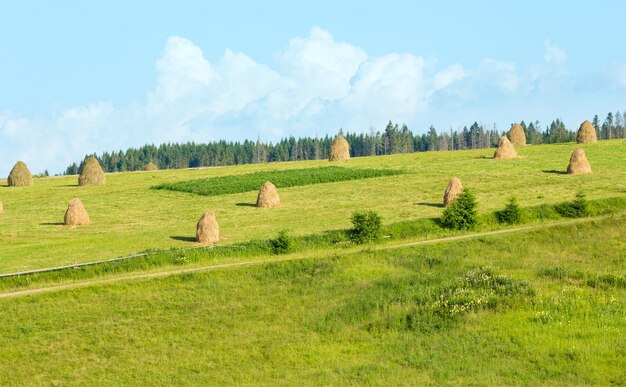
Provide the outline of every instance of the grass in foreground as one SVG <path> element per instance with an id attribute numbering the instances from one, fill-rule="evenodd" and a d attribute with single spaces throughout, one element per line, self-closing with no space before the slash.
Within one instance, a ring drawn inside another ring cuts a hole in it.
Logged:
<path id="1" fill-rule="evenodd" d="M 329 256 L 299 261 L 91 287 L 0 301 L 0 373 L 7 384 L 302 384 L 372 384 L 376 385 L 461 384 L 517 385 L 521 384 L 602 385 L 626 383 L 626 338 L 625 240 L 626 217 L 621 217 L 588 224 L 572 225 L 525 233 L 391 251 L 364 251 L 341 258 Z M 579 271 L 585 279 L 610 275 L 620 279 L 598 286 L 576 278 Z"/>
<path id="2" fill-rule="evenodd" d="M 272 182 L 278 189 L 325 183 L 330 183 L 379 177 L 392 176 L 402 174 L 403 171 L 387 169 L 368 169 L 346 168 L 333 166 L 329 167 L 322 167 L 281 171 L 262 171 L 249 174 L 225 176 L 157 185 L 152 188 L 184 192 L 207 196 L 215 196 L 253 191 L 258 191 L 262 184 L 267 181 Z"/>

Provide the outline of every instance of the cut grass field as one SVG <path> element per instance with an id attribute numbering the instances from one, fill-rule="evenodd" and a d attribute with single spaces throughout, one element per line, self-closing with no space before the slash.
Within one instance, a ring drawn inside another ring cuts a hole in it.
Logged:
<path id="1" fill-rule="evenodd" d="M 353 384 L 396 385 L 434 384 L 541 385 L 617 385 L 626 383 L 626 267 L 625 215 L 523 232 L 391 250 L 364 249 L 348 255 L 324 254 L 309 259 L 107 284 L 0 300 L 0 373 L 5 383 L 16 385 L 33 384 L 183 384 L 311 384 L 342 385 Z"/>
<path id="2" fill-rule="evenodd" d="M 379 157 L 355 158 L 340 165 L 346 168 L 363 168 L 388 169 L 409 172 L 401 175 L 280 189 L 282 207 L 275 209 L 254 209 L 256 193 L 250 192 L 209 197 L 202 197 L 185 193 L 150 189 L 153 185 L 263 171 L 297 169 L 327 166 L 327 161 L 297 162 L 202 169 L 108 174 L 105 187 L 77 187 L 77 177 L 67 177 L 36 179 L 33 187 L 18 188 L 5 186 L 5 181 L 0 181 L 0 200 L 4 202 L 5 213 L 0 216 L 0 273 L 112 258 L 149 249 L 191 246 L 197 220 L 206 208 L 213 210 L 219 223 L 224 244 L 235 244 L 251 240 L 273 238 L 283 229 L 296 236 L 348 228 L 350 215 L 354 210 L 371 209 L 381 214 L 386 224 L 440 216 L 443 191 L 452 176 L 458 176 L 466 187 L 471 188 L 478 200 L 480 212 L 484 214 L 504 207 L 510 196 L 515 195 L 522 208 L 571 200 L 577 190 L 583 190 L 590 200 L 623 196 L 626 192 L 626 145 L 622 139 L 584 146 L 594 172 L 590 175 L 573 176 L 563 175 L 570 155 L 576 144 L 529 146 L 518 150 L 524 158 L 507 161 L 492 160 L 493 149 L 468 151 L 419 153 Z M 61 225 L 67 204 L 72 197 L 81 197 L 93 223 L 87 227 L 70 229 Z"/>

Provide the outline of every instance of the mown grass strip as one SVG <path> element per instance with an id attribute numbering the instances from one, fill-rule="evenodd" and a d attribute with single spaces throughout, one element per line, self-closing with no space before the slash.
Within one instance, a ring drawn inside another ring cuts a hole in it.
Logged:
<path id="1" fill-rule="evenodd" d="M 161 184 L 151 187 L 155 189 L 162 189 L 196 194 L 206 196 L 214 196 L 252 191 L 258 190 L 264 182 L 270 181 L 278 188 L 283 188 L 307 185 L 345 181 L 398 175 L 404 173 L 403 171 L 386 169 L 360 169 L 331 166 L 325 167 L 276 171 L 263 171 L 240 175 L 234 175 Z"/>

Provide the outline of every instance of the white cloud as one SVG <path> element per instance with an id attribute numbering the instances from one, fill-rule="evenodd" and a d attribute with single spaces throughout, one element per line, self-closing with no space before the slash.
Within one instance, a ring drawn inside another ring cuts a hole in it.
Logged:
<path id="1" fill-rule="evenodd" d="M 389 120 L 411 123 L 429 116 L 433 101 L 452 107 L 455 101 L 482 101 L 487 97 L 506 98 L 543 87 L 560 75 L 566 60 L 566 53 L 546 39 L 544 44 L 545 62 L 526 72 L 520 72 L 514 62 L 486 58 L 476 68 L 465 68 L 458 63 L 438 69 L 434 61 L 409 53 L 394 53 L 370 58 L 362 48 L 335 39 L 328 31 L 314 26 L 307 36 L 292 38 L 276 56 L 277 69 L 259 63 L 245 54 L 228 50 L 214 64 L 208 60 L 200 47 L 184 37 L 173 36 L 167 39 L 162 56 L 155 61 L 156 76 L 154 87 L 129 107 L 116 107 L 110 102 L 99 102 L 83 106 L 68 107 L 43 118 L 20 117 L 10 112 L 0 112 L 0 173 L 6 173 L 17 159 L 24 159 L 36 173 L 46 168 L 53 172 L 60 172 L 73 161 L 78 161 L 87 153 L 121 149 L 148 143 L 226 140 L 241 140 L 259 135 L 265 140 L 274 140 L 287 135 L 310 135 L 334 132 L 340 127 L 352 131 L 382 126 Z M 619 77 L 626 87 L 626 70 L 622 68 Z"/>
<path id="2" fill-rule="evenodd" d="M 564 50 L 554 45 L 550 40 L 546 39 L 544 42 L 544 61 L 549 64 L 558 65 L 562 65 L 566 60 L 567 56 Z"/>
<path id="3" fill-rule="evenodd" d="M 341 103 L 351 114 L 364 114 L 368 115 L 378 122 L 385 117 L 397 117 L 401 119 L 426 109 L 428 104 L 428 98 L 431 92 L 426 79 L 426 65 L 424 59 L 408 54 L 391 54 L 380 57 L 369 59 L 360 66 L 351 83 L 351 90 Z"/>
<path id="4" fill-rule="evenodd" d="M 437 90 L 444 88 L 453 83 L 461 80 L 467 76 L 466 72 L 460 64 L 456 64 L 451 66 L 437 73 L 434 78 L 433 85 L 434 89 Z"/>
<path id="5" fill-rule="evenodd" d="M 318 27 L 314 27 L 307 38 L 295 38 L 290 40 L 288 45 L 278 56 L 279 60 L 286 72 L 285 76 L 292 81 L 291 86 L 297 89 L 297 94 L 301 98 L 300 102 L 304 103 L 306 99 L 320 98 L 331 100 L 346 96 L 350 90 L 350 80 L 354 75 L 361 64 L 367 59 L 367 55 L 363 49 L 343 42 L 336 42 L 330 33 Z"/>

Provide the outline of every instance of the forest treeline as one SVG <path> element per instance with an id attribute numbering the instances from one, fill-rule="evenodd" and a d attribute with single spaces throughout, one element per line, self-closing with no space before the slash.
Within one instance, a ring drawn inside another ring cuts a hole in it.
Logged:
<path id="1" fill-rule="evenodd" d="M 242 142 L 219 141 L 206 143 L 168 143 L 157 146 L 149 145 L 116 152 L 105 152 L 100 155 L 86 155 L 85 159 L 90 156 L 96 156 L 105 172 L 110 172 L 142 170 L 148 162 L 153 162 L 161 169 L 172 169 L 286 161 L 327 159 L 333 138 L 327 135 L 323 137 L 284 138 L 276 143 L 246 140 Z M 488 148 L 497 146 L 501 133 L 495 127 L 489 128 L 475 122 L 469 127 L 465 127 L 461 130 L 437 131 L 432 125 L 425 134 L 416 135 L 404 124 L 400 126 L 390 121 L 382 132 L 372 129 L 367 133 L 342 133 L 349 143 L 351 157 L 386 155 L 400 153 Z M 559 118 L 543 128 L 538 121 L 520 122 L 525 131 L 528 144 L 560 143 L 574 141 L 577 128 L 569 130 Z M 597 115 L 593 118 L 592 123 L 597 130 L 599 139 L 624 138 L 626 114 L 608 113 L 605 120 L 601 123 Z M 78 174 L 82 168 L 83 162 L 79 164 L 74 163 L 66 168 L 64 175 Z"/>

